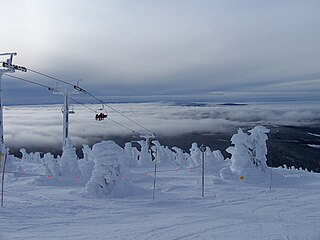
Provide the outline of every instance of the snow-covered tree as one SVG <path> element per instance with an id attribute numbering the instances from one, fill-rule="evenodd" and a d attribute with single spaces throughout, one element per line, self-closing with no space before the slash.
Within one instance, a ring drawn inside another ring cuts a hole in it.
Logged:
<path id="1" fill-rule="evenodd" d="M 39 152 L 32 153 L 31 151 L 31 153 L 27 153 L 27 151 L 23 148 L 21 149 L 20 150 L 20 151 L 22 155 L 22 160 L 24 160 L 30 162 L 40 163 L 40 161 L 41 157 Z"/>
<path id="2" fill-rule="evenodd" d="M 123 186 L 124 181 L 123 176 L 126 172 L 125 168 L 123 164 L 123 160 L 125 153 L 122 148 L 112 141 L 103 141 L 103 142 L 95 144 L 92 149 L 92 154 L 95 163 L 91 178 L 82 191 L 82 195 L 90 197 L 102 197 L 114 193 L 121 191 Z"/>
<path id="3" fill-rule="evenodd" d="M 68 178 L 73 180 L 80 176 L 81 174 L 79 167 L 79 163 L 78 158 L 76 154 L 75 149 L 72 145 L 72 144 L 69 138 L 66 138 L 65 145 L 63 148 L 63 152 L 61 157 L 60 160 L 60 168 L 61 178 L 64 179 Z"/>
<path id="4" fill-rule="evenodd" d="M 136 167 L 138 165 L 138 161 L 139 151 L 138 152 L 137 148 L 133 147 L 131 142 L 127 142 L 126 144 L 125 142 L 125 148 L 124 146 L 125 152 L 125 164 L 130 167 Z"/>
<path id="5" fill-rule="evenodd" d="M 89 181 L 90 177 L 91 177 L 94 166 L 94 160 L 92 156 L 92 150 L 89 146 L 85 144 L 82 149 L 83 155 L 83 159 L 79 159 L 79 168 L 81 173 L 82 179 L 85 182 Z"/>
<path id="6" fill-rule="evenodd" d="M 196 167 L 200 166 L 201 162 L 201 154 L 202 154 L 199 148 L 197 143 L 193 142 L 191 147 L 190 150 L 191 162 L 190 167 Z"/>
<path id="7" fill-rule="evenodd" d="M 51 153 L 46 153 L 41 160 L 42 160 L 43 165 L 45 166 L 47 176 L 48 175 L 52 175 L 50 176 L 56 177 L 60 175 L 60 167 L 58 162 Z"/>
<path id="8" fill-rule="evenodd" d="M 152 142 L 154 145 L 153 150 L 156 155 L 158 163 L 160 163 L 163 167 L 164 165 L 168 165 L 170 166 L 175 165 L 175 157 L 173 151 L 169 149 L 169 148 L 162 145 L 161 145 L 159 141 L 152 141 Z"/>
<path id="9" fill-rule="evenodd" d="M 138 165 L 144 167 L 152 167 L 153 165 L 151 153 L 151 151 L 148 146 L 147 141 L 143 140 L 137 142 L 141 147 L 141 149 L 138 156 Z"/>
<path id="10" fill-rule="evenodd" d="M 234 145 L 233 147 L 229 147 L 226 151 L 232 154 L 231 160 L 231 164 L 230 168 L 232 172 L 235 172 L 239 174 L 242 174 L 253 168 L 255 168 L 265 172 L 267 166 L 266 163 L 267 159 L 266 158 L 267 153 L 266 140 L 268 139 L 267 134 L 270 130 L 262 126 L 257 126 L 248 132 L 249 134 L 245 133 L 241 128 L 238 131 L 238 133 L 232 136 L 231 141 Z"/>
<path id="11" fill-rule="evenodd" d="M 27 154 L 26 149 L 22 148 L 20 150 L 21 155 L 22 153 L 22 158 L 20 159 L 24 160 L 27 160 L 29 157 L 28 152 Z"/>
<path id="12" fill-rule="evenodd" d="M 175 147 L 172 148 L 173 151 L 174 161 L 177 166 L 189 166 L 190 164 L 191 158 L 189 154 L 184 152 L 183 151 L 182 149 Z"/>
<path id="13" fill-rule="evenodd" d="M 263 126 L 256 126 L 255 128 L 249 131 L 250 135 L 250 144 L 249 148 L 251 151 L 252 161 L 254 165 L 255 166 L 262 171 L 266 172 L 265 171 L 267 167 L 267 157 L 266 159 L 267 151 L 267 147 L 266 142 L 268 138 L 267 134 L 268 132 L 269 134 L 270 130 Z"/>
<path id="14" fill-rule="evenodd" d="M 217 150 L 213 151 L 208 147 L 206 147 L 205 156 L 205 169 L 211 173 L 218 173 L 222 168 L 226 166 L 226 164 L 223 156 L 221 152 L 222 151 Z"/>

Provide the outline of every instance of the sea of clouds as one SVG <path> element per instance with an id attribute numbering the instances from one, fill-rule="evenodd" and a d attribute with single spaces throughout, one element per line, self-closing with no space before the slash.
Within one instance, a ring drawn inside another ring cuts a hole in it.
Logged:
<path id="1" fill-rule="evenodd" d="M 156 134 L 156 135 L 170 137 L 185 134 L 194 133 L 213 134 L 218 133 L 235 132 L 237 128 L 261 124 L 266 125 L 314 126 L 319 126 L 320 120 L 320 110 L 316 104 L 309 105 L 303 104 L 269 104 L 233 105 L 219 105 L 215 104 L 203 105 L 181 105 L 158 103 L 132 103 L 128 104 L 111 104 L 110 106 Z M 62 118 L 61 105 L 48 105 L 46 106 L 8 106 L 4 108 L 4 141 L 7 146 L 14 146 L 15 148 L 33 146 L 33 147 L 58 146 L 62 144 Z M 130 130 L 140 133 L 144 133 L 147 131 L 111 109 L 106 108 L 110 120 L 100 121 L 95 121 L 95 114 L 94 109 L 98 111 L 101 105 L 87 105 L 90 109 L 80 105 L 74 105 L 75 114 L 69 115 L 70 119 L 69 134 L 72 141 L 75 145 L 87 144 L 107 139 L 111 136 L 127 136 L 133 133 Z M 122 125 L 115 124 L 112 120 Z"/>

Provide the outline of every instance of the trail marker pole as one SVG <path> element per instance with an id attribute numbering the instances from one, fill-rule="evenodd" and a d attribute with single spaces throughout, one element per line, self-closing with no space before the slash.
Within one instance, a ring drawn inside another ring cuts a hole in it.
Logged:
<path id="1" fill-rule="evenodd" d="M 202 159 L 201 163 L 202 162 L 201 166 L 202 172 L 202 198 L 204 198 L 204 180 L 205 182 L 204 175 L 204 155 L 206 150 L 206 146 L 203 145 L 203 143 L 200 147 L 200 150 L 202 154 Z"/>
<path id="2" fill-rule="evenodd" d="M 272 187 L 273 173 L 273 170 L 271 166 L 270 177 L 270 184 L 269 188 L 271 191 Z"/>
<path id="3" fill-rule="evenodd" d="M 4 159 L 2 171 L 2 181 L 1 196 L 1 207 L 3 207 L 4 195 L 4 182 L 5 168 L 6 166 L 7 152 L 4 157 Z M 1 156 L 2 158 L 2 153 Z"/>
<path id="4" fill-rule="evenodd" d="M 273 163 L 271 158 L 271 164 L 270 168 L 271 166 L 270 175 L 270 184 L 269 188 L 271 191 L 272 187 L 273 175 Z"/>
<path id="5" fill-rule="evenodd" d="M 155 194 L 156 184 L 156 180 L 157 166 L 157 158 L 158 160 L 157 151 L 157 147 L 155 153 L 155 158 L 154 162 L 155 161 L 154 176 L 153 192 L 153 201 L 155 198 Z"/>

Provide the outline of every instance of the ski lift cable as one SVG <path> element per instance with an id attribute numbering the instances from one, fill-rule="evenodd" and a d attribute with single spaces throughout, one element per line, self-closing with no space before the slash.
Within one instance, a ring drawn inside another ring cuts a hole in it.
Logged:
<path id="1" fill-rule="evenodd" d="M 75 86 L 75 85 L 61 79 L 54 77 L 51 76 L 37 71 L 27 68 L 28 71 L 35 73 L 48 78 L 64 83 L 73 87 Z"/>
<path id="2" fill-rule="evenodd" d="M 46 85 L 31 81 L 23 78 L 10 75 L 6 74 L 2 74 L 4 75 L 22 81 L 35 85 L 46 88 L 47 89 L 50 91 L 54 91 L 55 89 L 51 87 L 47 86 Z M 109 118 L 107 118 L 107 119 L 115 124 L 116 124 L 132 132 L 133 133 L 140 135 L 139 133 L 128 127 L 116 121 Z M 69 96 L 70 100 L 71 100 L 81 105 L 94 112 L 96 112 L 97 111 L 92 108 L 91 108 L 84 104 L 70 97 Z"/>
<path id="3" fill-rule="evenodd" d="M 26 79 L 11 75 L 7 74 L 2 74 L 8 77 L 14 78 L 18 80 L 19 80 L 35 85 L 40 86 L 46 88 L 50 91 L 54 91 L 55 89 L 49 86 L 46 86 L 46 85 L 31 81 Z"/>
<path id="4" fill-rule="evenodd" d="M 80 102 L 71 97 L 69 97 L 69 99 L 78 104 L 81 105 L 86 108 L 95 113 L 96 111 L 96 110 L 88 106 L 87 105 Z"/>
<path id="5" fill-rule="evenodd" d="M 31 81 L 23 78 L 10 75 L 6 74 L 2 74 L 4 75 L 22 81 L 35 85 L 46 88 L 47 89 L 50 91 L 54 91 L 55 89 L 51 87 L 47 86 L 46 85 Z M 139 133 L 128 127 L 109 118 L 106 119 L 108 119 L 112 122 L 132 132 L 140 135 Z M 72 98 L 69 98 L 73 101 L 79 104 L 80 104 L 94 112 L 96 112 L 95 110 L 80 102 Z"/>
<path id="6" fill-rule="evenodd" d="M 87 92 L 88 94 L 98 100 L 104 105 L 111 109 L 115 112 L 118 113 L 118 114 L 132 122 L 138 126 L 142 128 L 148 132 L 152 134 L 154 134 L 154 132 L 140 124 L 134 120 L 117 110 L 113 107 L 105 103 L 102 102 L 104 101 L 97 99 L 99 98 L 97 98 L 92 94 L 88 92 Z"/>
<path id="7" fill-rule="evenodd" d="M 29 71 L 54 80 L 67 84 L 71 86 L 75 89 L 82 93 L 90 95 L 92 97 L 104 106 L 106 106 L 114 111 L 123 117 L 127 119 L 145 130 L 150 133 L 154 135 L 154 132 L 140 124 L 134 120 L 117 110 L 109 105 L 105 103 L 100 99 L 91 93 L 80 87 L 63 80 L 49 75 L 29 68 L 27 68 L 28 70 Z"/>
<path id="8" fill-rule="evenodd" d="M 141 134 L 130 128 L 108 117 L 109 118 L 105 118 L 108 120 L 132 132 L 133 133 L 140 135 L 141 135 Z M 80 105 L 81 105 L 91 111 L 95 113 L 96 111 L 92 108 L 88 106 L 87 105 L 80 102 L 70 97 L 70 101 L 71 100 Z"/>
<path id="9" fill-rule="evenodd" d="M 126 127 L 125 125 L 121 124 L 120 123 L 113 120 L 109 118 L 106 119 L 114 123 L 115 124 L 116 124 L 130 131 L 135 134 L 139 135 L 140 137 L 141 134 L 135 131 L 130 128 Z"/>

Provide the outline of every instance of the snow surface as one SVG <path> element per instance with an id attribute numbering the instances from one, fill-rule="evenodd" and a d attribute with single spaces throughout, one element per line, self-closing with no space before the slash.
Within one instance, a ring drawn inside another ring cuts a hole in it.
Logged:
<path id="1" fill-rule="evenodd" d="M 0 209 L 0 240 L 23 239 L 41 240 L 46 239 L 91 239 L 99 240 L 110 239 L 222 239 L 320 240 L 320 210 L 319 206 L 320 192 L 320 174 L 292 168 L 280 168 L 272 169 L 266 166 L 262 170 L 252 164 L 245 166 L 254 170 L 235 172 L 231 166 L 236 156 L 245 156 L 239 153 L 235 141 L 232 153 L 232 158 L 224 160 L 220 151 L 212 151 L 207 147 L 205 154 L 206 159 L 205 198 L 201 198 L 201 188 L 200 157 L 197 143 L 192 144 L 189 154 L 175 147 L 171 150 L 154 141 L 159 162 L 157 176 L 155 200 L 152 200 L 153 186 L 153 162 L 139 161 L 146 156 L 147 150 L 140 152 L 128 144 L 124 150 L 112 142 L 104 142 L 94 145 L 92 149 L 84 145 L 84 158 L 78 160 L 79 164 L 67 166 L 62 158 L 45 155 L 42 159 L 38 153 L 28 153 L 24 151 L 21 160 L 9 155 L 5 180 L 5 190 L 4 207 Z M 120 181 L 122 194 L 109 194 L 111 181 L 116 186 Z M 83 195 L 96 188 L 107 188 L 106 194 Z M 265 138 L 263 134 L 260 140 L 252 150 L 264 149 Z M 64 152 L 64 157 L 68 156 L 74 160 L 71 144 Z M 74 177 L 66 179 L 63 175 L 67 170 L 76 169 L 80 170 L 69 175 Z M 263 157 L 264 153 L 260 151 L 256 156 L 265 161 Z M 248 134 L 242 134 L 244 139 L 250 139 Z M 122 164 L 126 164 L 126 171 L 121 170 Z M 254 158 L 250 156 L 243 161 Z M 102 185 L 99 177 L 103 177 Z M 246 148 L 241 148 L 240 153 Z"/>
<path id="2" fill-rule="evenodd" d="M 5 195 L 5 207 L 0 210 L 1 218 L 1 240 L 14 239 L 73 239 L 195 239 L 281 239 L 286 240 L 301 239 L 320 240 L 320 212 L 319 207 L 320 191 L 319 193 L 320 181 L 319 175 L 295 170 L 275 169 L 273 174 L 288 174 L 281 182 L 274 179 L 272 191 L 268 189 L 268 184 L 257 186 L 252 182 L 220 180 L 207 173 L 206 180 L 205 198 L 201 199 L 200 176 L 199 172 L 184 170 L 178 171 L 158 172 L 156 198 L 152 202 L 152 176 L 144 174 L 146 169 L 134 169 L 128 177 L 146 191 L 138 191 L 129 196 L 122 198 L 88 199 L 79 196 L 81 187 L 37 186 L 32 185 L 35 176 L 29 175 L 14 178 L 12 174 L 7 175 L 7 183 Z"/>

